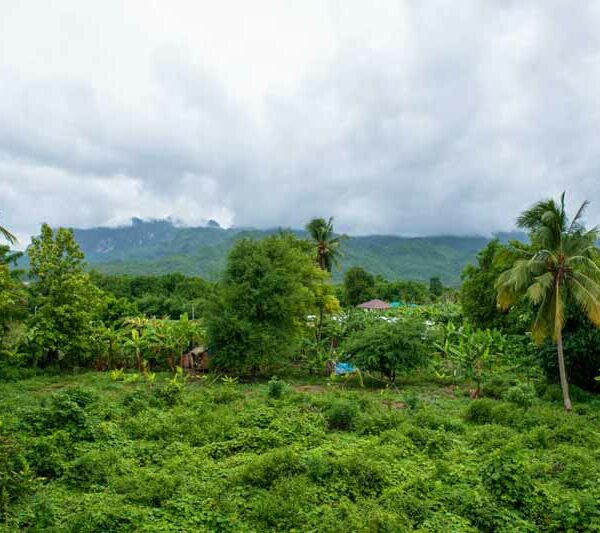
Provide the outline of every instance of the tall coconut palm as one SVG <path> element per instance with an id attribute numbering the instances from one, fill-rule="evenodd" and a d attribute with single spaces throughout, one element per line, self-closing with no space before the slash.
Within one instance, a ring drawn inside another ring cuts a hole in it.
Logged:
<path id="1" fill-rule="evenodd" d="M 496 283 L 498 303 L 504 310 L 524 295 L 538 308 L 532 327 L 532 335 L 537 342 L 541 342 L 547 335 L 551 335 L 557 346 L 559 372 L 564 404 L 567 411 L 572 409 L 565 366 L 562 335 L 565 319 L 567 302 L 571 301 L 580 307 L 594 324 L 600 326 L 600 269 L 598 265 L 598 251 L 596 244 L 599 234 L 597 227 L 588 230 L 583 226 L 581 218 L 588 204 L 584 202 L 570 222 L 566 213 L 563 192 L 558 203 L 551 199 L 541 201 L 522 213 L 517 220 L 517 225 L 521 228 L 528 230 L 531 246 L 527 249 L 513 249 L 515 257 L 511 268 L 501 274 Z"/>
<path id="2" fill-rule="evenodd" d="M 347 237 L 343 235 L 335 237 L 333 226 L 333 219 L 331 216 L 327 221 L 322 218 L 317 218 L 313 219 L 306 225 L 306 229 L 309 233 L 317 248 L 317 254 L 316 259 L 318 264 L 321 269 L 326 271 L 331 272 L 333 266 L 337 266 L 341 255 L 340 246 L 341 240 Z"/>

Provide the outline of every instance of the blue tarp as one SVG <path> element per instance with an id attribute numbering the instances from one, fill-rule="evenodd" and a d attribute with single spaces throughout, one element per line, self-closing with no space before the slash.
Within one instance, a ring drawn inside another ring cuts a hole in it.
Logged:
<path id="1" fill-rule="evenodd" d="M 350 363 L 337 362 L 335 366 L 335 374 L 338 375 L 342 375 L 353 372 L 357 369 Z"/>

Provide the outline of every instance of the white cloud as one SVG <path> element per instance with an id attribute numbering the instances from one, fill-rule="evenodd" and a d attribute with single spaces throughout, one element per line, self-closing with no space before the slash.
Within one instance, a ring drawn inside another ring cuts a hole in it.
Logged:
<path id="1" fill-rule="evenodd" d="M 0 218 L 23 237 L 36 231 L 40 222 L 76 226 L 122 223 L 129 217 L 174 217 L 192 225 L 212 217 L 224 224 L 301 226 L 311 215 L 335 215 L 338 228 L 345 231 L 414 234 L 487 232 L 510 228 L 518 211 L 538 198 L 569 190 L 571 203 L 591 198 L 590 221 L 599 221 L 600 203 L 594 204 L 600 171 L 600 109 L 596 103 L 600 77 L 599 4 L 567 4 L 558 0 L 435 2 L 354 1 L 256 2 L 122 2 L 82 3 L 75 0 L 45 3 L 23 0 L 0 6 Z"/>

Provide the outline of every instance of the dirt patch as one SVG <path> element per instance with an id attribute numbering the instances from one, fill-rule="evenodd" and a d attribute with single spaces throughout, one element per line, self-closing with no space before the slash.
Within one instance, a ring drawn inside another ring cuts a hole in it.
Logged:
<path id="1" fill-rule="evenodd" d="M 298 392 L 309 393 L 322 393 L 327 391 L 327 387 L 325 387 L 321 385 L 304 385 L 302 386 L 296 386 L 295 385 L 294 390 Z"/>
<path id="2" fill-rule="evenodd" d="M 404 409 L 408 406 L 406 404 L 400 401 L 383 400 L 382 403 L 388 407 L 395 409 Z"/>

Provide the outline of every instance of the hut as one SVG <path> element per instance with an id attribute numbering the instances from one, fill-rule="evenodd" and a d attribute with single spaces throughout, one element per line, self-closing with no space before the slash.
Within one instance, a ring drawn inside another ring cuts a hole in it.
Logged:
<path id="1" fill-rule="evenodd" d="M 360 308 L 371 311 L 376 310 L 386 310 L 392 308 L 387 302 L 377 299 L 371 300 L 358 305 L 357 307 Z"/>
<path id="2" fill-rule="evenodd" d="M 207 371 L 209 367 L 209 362 L 210 356 L 209 351 L 204 345 L 200 345 L 182 355 L 181 360 L 181 366 L 184 371 L 192 372 L 203 371 Z"/>

